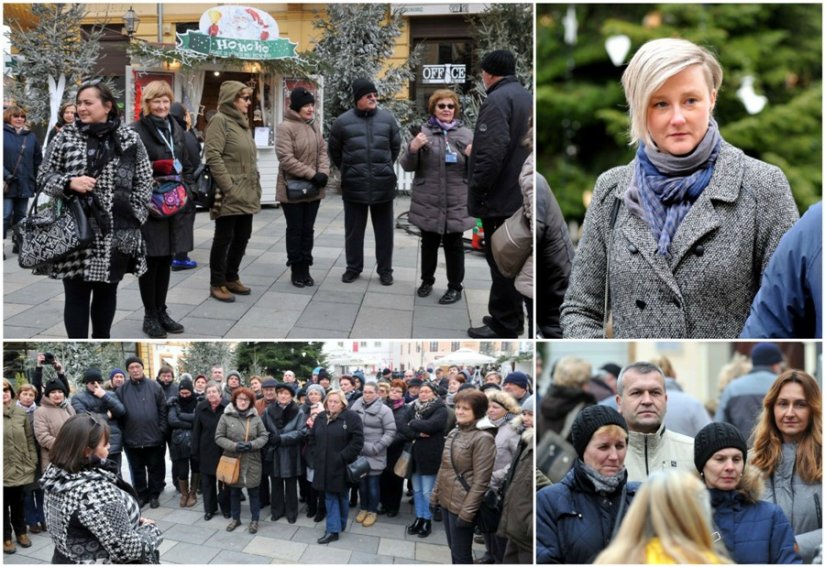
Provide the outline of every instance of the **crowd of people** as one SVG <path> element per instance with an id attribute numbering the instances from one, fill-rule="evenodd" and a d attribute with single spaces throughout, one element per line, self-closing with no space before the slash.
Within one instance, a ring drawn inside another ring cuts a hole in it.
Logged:
<path id="1" fill-rule="evenodd" d="M 752 367 L 723 386 L 715 416 L 681 390 L 668 359 L 635 362 L 622 368 L 608 363 L 593 377 L 589 363 L 576 357 L 561 357 L 552 368 L 553 382 L 541 402 L 539 412 L 537 466 L 553 483 L 537 492 L 537 559 L 539 563 L 821 563 L 822 533 L 822 395 L 816 379 L 803 371 L 785 368 L 782 353 L 774 343 L 758 343 L 752 350 Z M 699 413 L 698 420 L 685 419 L 686 415 Z"/>
<path id="2" fill-rule="evenodd" d="M 636 51 L 622 74 L 622 87 L 627 101 L 630 141 L 637 151 L 632 163 L 605 171 L 596 182 L 574 256 L 564 217 L 545 179 L 537 175 L 537 285 L 545 292 L 537 296 L 537 328 L 545 338 L 820 338 L 822 334 L 822 239 L 821 204 L 814 204 L 801 219 L 784 171 L 747 155 L 724 139 L 713 113 L 724 72 L 712 51 L 684 39 L 665 38 L 648 41 Z"/>
<path id="3" fill-rule="evenodd" d="M 302 512 L 324 527 L 316 543 L 324 545 L 345 536 L 351 518 L 366 528 L 401 512 L 406 487 L 415 518 L 408 526 L 398 526 L 399 534 L 427 538 L 433 532 L 433 522 L 442 522 L 454 563 L 531 563 L 533 555 L 532 492 L 519 486 L 533 481 L 532 438 L 534 404 L 530 376 L 517 370 L 504 376 L 496 370 L 449 368 L 397 372 L 387 369 L 367 378 L 362 370 L 334 377 L 320 367 L 304 380 L 287 370 L 279 381 L 270 376 L 247 376 L 216 364 L 205 374 L 176 376 L 171 366 L 160 366 L 154 379 L 147 377 L 142 360 L 133 355 L 124 361 L 125 370 L 86 368 L 76 387 L 52 354 L 39 354 L 32 384 L 16 385 L 4 379 L 4 553 L 32 545 L 28 533 L 48 532 L 55 544 L 54 562 L 159 562 L 158 546 L 164 538 L 152 520 L 140 515 L 142 507 L 159 508 L 166 482 L 168 460 L 180 508 L 194 508 L 201 501 L 205 522 L 221 514 L 230 533 L 244 526 L 250 535 L 259 532 L 262 508 L 270 507 L 268 521 L 294 524 Z M 474 558 L 472 547 L 477 538 L 485 543 L 486 555 Z M 126 455 L 130 481 L 121 478 L 122 453 Z M 43 368 L 52 365 L 56 377 L 43 383 Z M 495 522 L 481 521 L 482 509 L 494 511 Z M 248 502 L 248 519 L 242 516 L 242 501 Z"/>
<path id="4" fill-rule="evenodd" d="M 26 111 L 20 106 L 9 107 L 4 115 L 4 233 L 25 217 L 29 200 L 39 191 L 53 199 L 80 198 L 87 214 L 96 219 L 93 243 L 34 271 L 63 281 L 65 295 L 64 320 L 68 338 L 88 338 L 91 317 L 91 338 L 108 338 L 117 304 L 117 288 L 126 273 L 137 276 L 145 314 L 142 331 L 152 339 L 185 332 L 166 305 L 171 271 L 198 267 L 187 255 L 193 248 L 196 189 L 206 173 L 215 191 L 207 199 L 214 230 L 209 257 L 209 296 L 221 302 L 235 302 L 236 296 L 252 294 L 238 273 L 252 232 L 253 216 L 261 210 L 261 185 L 257 151 L 250 124 L 253 89 L 244 83 L 229 80 L 220 85 L 217 109 L 211 110 L 201 149 L 190 112 L 177 101 L 169 84 L 158 79 L 141 88 L 141 118 L 127 127 L 109 88 L 98 80 L 81 84 L 73 103 L 64 105 L 43 154 L 38 138 L 26 128 Z M 357 280 L 364 268 L 364 238 L 368 216 L 375 232 L 377 272 L 381 285 L 393 285 L 394 200 L 397 186 L 396 163 L 414 175 L 409 220 L 421 233 L 421 282 L 415 293 L 426 298 L 433 291 L 439 246 L 443 244 L 447 268 L 447 288 L 437 303 L 447 305 L 461 300 L 464 275 L 464 234 L 480 218 L 487 240 L 485 251 L 492 281 L 485 324 L 467 330 L 473 338 L 517 338 L 527 329 L 532 334 L 532 264 L 521 259 L 521 272 L 502 274 L 489 244 L 493 234 L 511 215 L 529 215 L 532 208 L 531 130 L 532 96 L 516 79 L 516 59 L 511 51 L 495 50 L 481 58 L 481 77 L 487 96 L 479 110 L 475 132 L 463 125 L 458 93 L 439 88 L 429 99 L 427 120 L 410 127 L 414 137 L 402 148 L 401 127 L 393 113 L 379 107 L 378 89 L 373 81 L 362 77 L 351 82 L 353 107 L 336 118 L 326 139 L 315 113 L 315 95 L 302 85 L 291 90 L 274 139 L 279 166 L 275 193 L 286 223 L 286 250 L 291 284 L 300 288 L 314 285 L 312 274 L 315 220 L 330 176 L 330 162 L 338 169 L 344 209 L 346 269 L 341 278 L 345 284 Z"/>

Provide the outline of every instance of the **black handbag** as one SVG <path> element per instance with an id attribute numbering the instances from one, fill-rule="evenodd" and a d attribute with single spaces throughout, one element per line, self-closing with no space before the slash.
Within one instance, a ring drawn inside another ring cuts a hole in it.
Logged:
<path id="1" fill-rule="evenodd" d="M 36 211 L 40 188 L 34 197 L 27 216 L 13 228 L 19 248 L 18 263 L 22 269 L 36 269 L 61 260 L 73 253 L 87 247 L 93 242 L 96 232 L 88 218 L 79 196 L 61 197 L 54 198 L 49 206 L 40 211 Z"/>
<path id="2" fill-rule="evenodd" d="M 211 208 L 215 202 L 216 185 L 212 176 L 208 165 L 202 163 L 196 170 L 193 175 L 195 188 L 195 201 L 197 205 L 207 208 Z"/>
<path id="3" fill-rule="evenodd" d="M 347 465 L 346 473 L 348 482 L 351 484 L 358 484 L 360 480 L 367 476 L 371 470 L 370 465 L 366 457 L 360 456 L 354 461 Z"/>
<path id="4" fill-rule="evenodd" d="M 289 178 L 284 175 L 286 182 L 287 197 L 289 203 L 298 202 L 315 199 L 319 196 L 319 188 L 310 180 L 299 178 Z"/>

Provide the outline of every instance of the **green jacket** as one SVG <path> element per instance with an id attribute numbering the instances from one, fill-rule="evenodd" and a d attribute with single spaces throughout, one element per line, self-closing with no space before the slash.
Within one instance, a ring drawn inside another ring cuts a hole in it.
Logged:
<path id="1" fill-rule="evenodd" d="M 13 400 L 8 406 L 4 406 L 4 414 L 3 431 L 4 435 L 3 478 L 3 485 L 9 487 L 24 486 L 34 482 L 37 465 L 37 456 L 33 431 L 26 412 L 17 406 Z"/>
<path id="2" fill-rule="evenodd" d="M 253 405 L 241 415 L 231 402 L 225 409 L 218 422 L 215 435 L 215 442 L 223 451 L 224 456 L 239 458 L 241 463 L 238 483 L 231 485 L 235 487 L 255 488 L 260 485 L 262 474 L 262 465 L 261 450 L 268 443 L 269 434 Z M 251 444 L 252 450 L 240 453 L 235 451 L 236 444 L 245 440 Z M 247 422 L 249 427 L 247 434 Z"/>
<path id="3" fill-rule="evenodd" d="M 218 188 L 214 205 L 210 211 L 210 219 L 231 215 L 254 214 L 261 210 L 261 192 L 260 177 L 257 166 L 257 151 L 247 118 L 233 104 L 237 96 L 247 86 L 237 81 L 226 81 L 220 86 L 218 111 L 210 121 L 206 130 L 204 152 L 205 158 Z"/>

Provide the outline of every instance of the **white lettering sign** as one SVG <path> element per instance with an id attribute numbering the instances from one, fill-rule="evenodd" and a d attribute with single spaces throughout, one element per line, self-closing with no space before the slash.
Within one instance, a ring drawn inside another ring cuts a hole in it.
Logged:
<path id="1" fill-rule="evenodd" d="M 422 72 L 423 84 L 461 84 L 466 82 L 466 65 L 462 64 L 445 64 L 441 65 L 424 65 Z"/>

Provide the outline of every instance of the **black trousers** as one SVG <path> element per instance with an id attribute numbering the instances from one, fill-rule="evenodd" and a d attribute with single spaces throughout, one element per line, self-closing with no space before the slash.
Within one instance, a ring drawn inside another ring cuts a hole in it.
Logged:
<path id="1" fill-rule="evenodd" d="M 251 236 L 252 226 L 252 214 L 223 216 L 215 219 L 215 228 L 210 255 L 210 285 L 214 287 L 222 286 L 229 282 L 239 281 L 239 267 L 245 253 L 247 244 Z"/>
<path id="2" fill-rule="evenodd" d="M 320 200 L 310 202 L 300 203 L 282 203 L 281 207 L 286 221 L 286 235 L 287 265 L 304 265 L 311 266 L 313 262 L 312 252 L 314 244 L 314 226 L 320 204 Z"/>
<path id="3" fill-rule="evenodd" d="M 195 464 L 198 462 L 189 457 L 186 457 L 178 459 L 172 460 L 172 477 L 176 482 L 180 480 L 189 480 L 190 468 L 192 474 L 198 474 L 198 468 Z M 194 490 L 198 487 L 192 486 L 189 490 Z"/>
<path id="4" fill-rule="evenodd" d="M 274 463 L 271 461 L 262 460 L 262 470 L 261 481 L 259 488 L 260 507 L 263 508 L 271 504 L 270 476 L 266 471 L 271 471 Z"/>
<path id="5" fill-rule="evenodd" d="M 442 235 L 437 233 L 421 230 L 421 277 L 422 283 L 433 285 L 435 281 L 434 276 L 437 264 L 439 245 L 443 242 L 449 289 L 461 291 L 465 272 L 464 265 L 464 256 L 463 237 L 462 233 L 446 233 Z"/>
<path id="6" fill-rule="evenodd" d="M 160 445 L 151 447 L 124 447 L 132 476 L 132 484 L 141 499 L 146 500 L 159 497 L 164 488 L 166 471 L 165 462 L 165 445 Z"/>
<path id="7" fill-rule="evenodd" d="M 364 237 L 368 214 L 371 218 L 376 243 L 375 250 L 378 274 L 392 274 L 393 237 L 394 217 L 392 201 L 370 205 L 352 203 L 344 200 L 345 224 L 345 243 L 347 270 L 362 273 L 364 263 Z"/>
<path id="8" fill-rule="evenodd" d="M 24 513 L 24 495 L 23 486 L 8 487 L 4 485 L 3 490 L 4 524 L 3 522 L 4 541 L 12 540 L 12 529 L 18 537 L 27 533 L 27 530 Z"/>
<path id="9" fill-rule="evenodd" d="M 450 512 L 446 509 L 443 509 L 443 522 L 446 533 L 447 540 L 450 550 L 453 564 L 474 564 L 472 551 L 472 547 L 474 535 L 474 530 L 473 526 L 465 527 L 457 527 L 456 523 L 458 516 Z"/>
<path id="10" fill-rule="evenodd" d="M 387 465 L 380 477 L 380 503 L 387 511 L 399 511 L 403 494 L 403 487 L 404 479 L 396 475 L 393 470 L 397 462 L 403 451 L 404 443 L 392 445 L 387 449 Z"/>
<path id="11" fill-rule="evenodd" d="M 118 283 L 90 282 L 79 279 L 67 278 L 63 280 L 65 298 L 64 313 L 64 323 L 68 338 L 89 338 L 89 320 L 91 314 L 92 328 L 92 338 L 110 338 L 111 326 L 115 315 L 117 300 L 117 289 Z"/>
<path id="12" fill-rule="evenodd" d="M 205 513 L 217 513 L 219 505 L 222 514 L 230 514 L 230 493 L 229 488 L 222 483 L 218 483 L 216 475 L 201 474 L 201 480 L 202 494 Z"/>
<path id="13" fill-rule="evenodd" d="M 161 311 L 166 309 L 166 299 L 169 286 L 171 270 L 171 256 L 146 257 L 148 269 L 139 279 L 139 288 L 146 315 L 149 316 L 156 315 Z"/>
<path id="14" fill-rule="evenodd" d="M 272 484 L 271 503 L 271 514 L 275 517 L 286 516 L 288 520 L 297 518 L 298 512 L 297 477 L 287 478 L 283 478 L 272 476 L 271 479 Z"/>
<path id="15" fill-rule="evenodd" d="M 523 296 L 514 288 L 514 279 L 504 277 L 499 271 L 492 254 L 492 247 L 489 243 L 493 233 L 506 221 L 506 217 L 494 217 L 490 218 L 482 218 L 482 224 L 485 236 L 485 257 L 489 267 L 492 280 L 488 303 L 488 311 L 494 322 L 491 328 L 498 334 L 506 338 L 514 338 L 521 334 L 524 325 L 523 304 Z"/>

